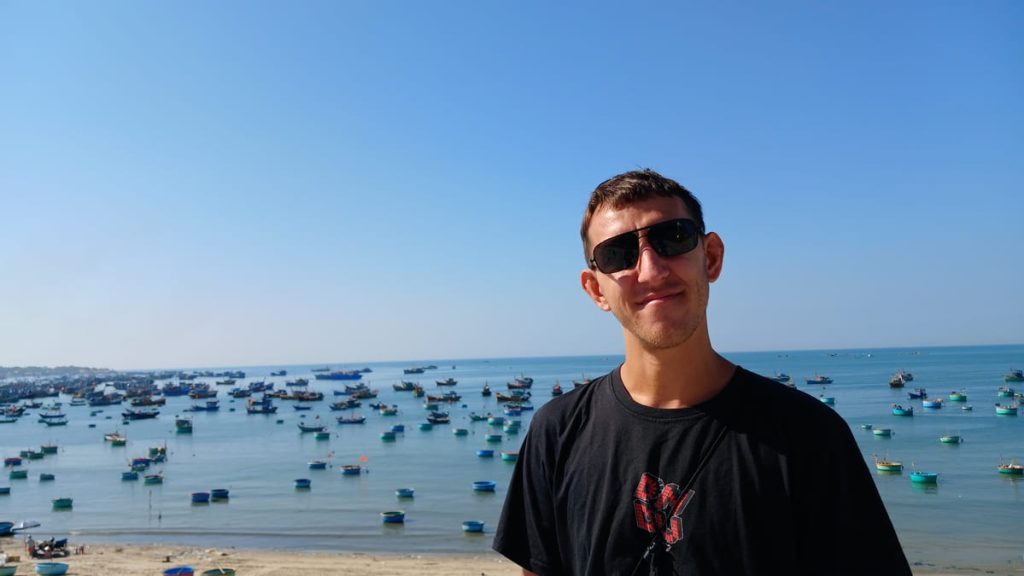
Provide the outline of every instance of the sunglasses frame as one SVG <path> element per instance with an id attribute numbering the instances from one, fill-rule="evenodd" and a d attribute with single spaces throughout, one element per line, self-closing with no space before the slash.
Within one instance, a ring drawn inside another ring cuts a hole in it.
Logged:
<path id="1" fill-rule="evenodd" d="M 688 253 L 698 246 L 701 238 L 704 234 L 695 221 L 689 218 L 677 218 L 660 222 L 610 237 L 595 245 L 591 252 L 591 257 L 588 261 L 589 268 L 595 269 L 605 274 L 610 274 L 634 268 L 638 264 L 640 253 L 639 248 L 641 233 L 646 232 L 644 236 L 649 238 L 652 230 L 661 228 L 674 229 L 675 225 L 682 224 L 683 228 L 687 229 L 693 233 L 694 240 L 693 245 L 683 251 L 673 255 L 663 254 L 658 247 L 662 245 L 660 241 L 647 240 L 652 249 L 662 258 L 672 258 Z M 631 265 L 609 271 L 602 270 L 598 265 L 596 256 L 601 247 L 628 237 L 633 237 L 637 247 L 636 258 Z"/>

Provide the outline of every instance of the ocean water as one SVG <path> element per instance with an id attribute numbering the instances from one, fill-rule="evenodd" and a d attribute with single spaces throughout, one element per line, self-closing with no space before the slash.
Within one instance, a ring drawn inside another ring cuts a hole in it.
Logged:
<path id="1" fill-rule="evenodd" d="M 158 419 L 121 423 L 122 404 L 90 416 L 95 408 L 64 405 L 70 424 L 51 428 L 37 422 L 36 414 L 0 426 L 0 455 L 7 456 L 48 443 L 58 444 L 59 453 L 25 463 L 28 480 L 9 480 L 5 468 L 0 486 L 12 486 L 10 496 L 0 496 L 0 519 L 39 521 L 35 536 L 69 535 L 73 542 L 172 542 L 192 545 L 376 552 L 433 552 L 476 553 L 489 550 L 513 464 L 498 457 L 499 451 L 518 451 L 533 412 L 522 412 L 523 432 L 510 436 L 484 422 L 469 422 L 469 412 L 500 414 L 502 405 L 479 394 L 485 383 L 498 393 L 518 374 L 534 377 L 533 405 L 542 406 L 557 380 L 567 392 L 575 379 L 600 376 L 622 361 L 618 356 L 452 360 L 331 365 L 334 369 L 371 367 L 362 380 L 380 391 L 379 401 L 399 406 L 398 416 L 382 416 L 365 405 L 356 411 L 331 412 L 328 405 L 346 382 L 315 381 L 310 366 L 223 367 L 246 370 L 249 379 L 267 379 L 283 389 L 285 381 L 303 376 L 326 397 L 309 411 L 294 411 L 294 402 L 277 400 L 277 415 L 247 415 L 244 399 L 233 400 L 220 385 L 220 411 L 193 413 L 194 434 L 174 434 L 174 417 L 193 404 L 189 397 L 169 397 Z M 760 374 L 789 373 L 807 394 L 835 396 L 835 408 L 851 426 L 911 562 L 941 568 L 979 566 L 1024 570 L 1024 481 L 997 474 L 996 464 L 1014 458 L 1024 463 L 1024 417 L 995 416 L 994 405 L 1004 372 L 1024 365 L 1024 345 L 1007 346 L 725 354 L 733 361 Z M 426 414 L 422 400 L 391 387 L 402 379 L 420 382 L 430 395 L 453 389 L 464 397 L 448 408 L 453 423 L 419 431 Z M 168 461 L 153 468 L 166 476 L 162 486 L 120 480 L 130 458 L 144 456 L 154 446 L 167 446 Z M 930 397 L 945 397 L 951 390 L 966 390 L 970 413 L 950 401 L 940 410 L 925 410 L 905 393 L 916 387 L 926 388 Z M 189 494 L 215 488 L 230 489 L 229 501 L 192 505 Z M 905 473 L 893 475 L 874 474 L 873 455 L 904 461 Z M 296 424 L 318 416 L 332 433 L 328 441 L 300 432 Z M 911 467 L 940 473 L 937 486 L 921 487 L 908 479 Z M 898 369 L 912 372 L 916 378 L 902 390 L 889 389 L 888 380 Z M 393 509 L 407 512 L 404 525 L 383 525 L 379 514 Z M 112 447 L 102 436 L 116 429 L 128 435 L 127 447 Z M 383 443 L 378 435 L 398 423 L 407 427 L 394 443 Z M 913 419 L 893 416 L 889 408 L 895 402 L 916 407 Z M 462 521 L 484 520 L 484 534 L 462 533 Z M 338 425 L 336 415 L 366 415 L 364 425 Z M 403 367 L 437 364 L 439 368 L 420 375 L 402 375 Z M 892 427 L 895 435 L 883 440 L 860 426 Z M 73 497 L 73 510 L 52 510 L 52 498 Z M 344 464 L 363 464 L 365 474 L 346 477 L 339 472 Z M 813 374 L 828 374 L 835 382 L 827 386 L 804 384 Z M 473 481 L 496 481 L 494 493 L 473 492 Z M 965 443 L 947 446 L 937 440 L 943 434 L 962 434 Z M 414 499 L 398 500 L 394 491 L 402 486 L 416 489 Z M 308 470 L 309 459 L 329 459 L 328 470 Z M 309 491 L 294 490 L 296 477 L 313 480 Z M 454 388 L 438 388 L 434 381 L 451 377 L 459 382 Z M 500 444 L 485 443 L 485 434 L 504 434 Z M 478 458 L 476 449 L 495 449 L 493 459 Z M 288 377 L 268 377 L 270 370 L 288 369 Z M 469 428 L 468 436 L 454 436 L 452 428 Z M 38 481 L 43 472 L 57 476 L 53 482 Z"/>

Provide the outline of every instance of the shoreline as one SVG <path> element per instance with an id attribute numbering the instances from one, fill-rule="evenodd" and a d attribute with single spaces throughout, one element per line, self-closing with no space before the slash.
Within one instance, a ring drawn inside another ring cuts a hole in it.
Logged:
<path id="1" fill-rule="evenodd" d="M 520 568 L 496 552 L 455 554 L 330 552 L 271 549 L 260 550 L 229 547 L 212 547 L 160 544 L 94 544 L 85 546 L 84 554 L 74 554 L 55 561 L 69 564 L 68 576 L 105 576 L 118 573 L 159 576 L 167 569 L 178 566 L 191 566 L 198 576 L 204 571 L 219 568 L 230 568 L 245 576 L 281 576 L 299 573 L 310 576 L 353 574 L 376 576 L 450 575 L 459 576 L 520 576 Z M 989 574 L 1010 576 L 1024 574 L 1024 566 L 979 566 L 948 568 L 912 565 L 913 574 L 936 576 L 955 576 Z M 4 552 L 12 556 L 20 556 L 18 574 L 32 574 L 34 564 L 45 560 L 29 559 L 25 553 L 22 539 L 16 539 L 5 543 Z"/>

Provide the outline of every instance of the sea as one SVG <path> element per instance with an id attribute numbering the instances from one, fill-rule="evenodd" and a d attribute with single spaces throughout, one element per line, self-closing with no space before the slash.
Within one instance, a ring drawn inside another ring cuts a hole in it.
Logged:
<path id="1" fill-rule="evenodd" d="M 577 381 L 597 377 L 620 365 L 622 356 L 469 359 L 425 359 L 413 361 L 326 364 L 333 369 L 370 369 L 360 381 L 379 391 L 378 401 L 399 407 L 397 416 L 383 416 L 367 406 L 339 413 L 328 408 L 347 382 L 315 380 L 312 370 L 325 365 L 229 366 L 210 370 L 243 370 L 247 377 L 235 385 L 263 379 L 285 389 L 285 382 L 304 377 L 326 397 L 306 412 L 293 409 L 297 402 L 276 400 L 276 415 L 247 415 L 245 399 L 233 400 L 215 378 L 198 378 L 219 389 L 219 411 L 186 413 L 194 401 L 186 397 L 170 397 L 157 418 L 123 423 L 121 413 L 127 406 L 70 406 L 68 397 L 44 399 L 62 402 L 68 425 L 49 427 L 38 422 L 35 411 L 12 424 L 0 424 L 0 456 L 17 456 L 20 451 L 55 443 L 58 452 L 23 463 L 28 479 L 9 479 L 5 468 L 0 486 L 11 486 L 10 495 L 0 496 L 0 520 L 39 522 L 33 537 L 69 537 L 72 543 L 168 543 L 199 546 L 391 553 L 487 553 L 491 544 L 514 463 L 500 456 L 518 451 L 534 411 L 505 417 L 523 422 L 520 433 L 469 418 L 471 413 L 502 415 L 503 404 L 480 394 L 485 385 L 504 394 L 515 377 L 533 377 L 531 404 L 537 409 L 550 399 L 555 382 L 568 393 Z M 984 567 L 995 572 L 1024 570 L 1024 479 L 998 474 L 997 464 L 1014 460 L 1024 463 L 1024 416 L 996 416 L 994 405 L 1005 373 L 1024 366 L 1024 345 L 727 353 L 729 360 L 763 375 L 790 374 L 797 388 L 816 397 L 834 396 L 834 409 L 848 422 L 913 566 L 949 570 Z M 451 423 L 420 430 L 427 413 L 423 399 L 392 388 L 403 379 L 420 383 L 429 395 L 455 390 L 462 400 L 440 408 L 450 413 Z M 165 446 L 168 458 L 148 471 L 165 475 L 161 486 L 121 480 L 129 460 Z M 929 411 L 906 393 L 924 387 L 930 399 L 962 390 L 968 401 Z M 215 489 L 229 489 L 228 500 L 193 505 L 190 494 Z M 885 474 L 874 471 L 874 456 L 904 462 L 904 473 Z M 317 420 L 327 424 L 328 440 L 300 431 L 298 424 Z M 937 485 L 911 483 L 910 469 L 938 472 Z M 889 378 L 902 369 L 915 377 L 902 389 L 890 389 Z M 193 416 L 192 434 L 175 433 L 175 416 Z M 384 524 L 380 516 L 384 511 L 404 511 L 404 524 Z M 116 430 L 129 438 L 126 447 L 113 447 L 103 436 Z M 363 425 L 338 425 L 337 415 L 365 415 Z M 406 429 L 392 442 L 382 442 L 381 433 L 401 423 Z M 461 525 L 469 519 L 484 522 L 483 533 L 464 533 Z M 913 417 L 893 416 L 892 404 L 915 407 Z M 70 510 L 53 509 L 52 500 L 63 496 L 74 499 Z M 494 492 L 475 491 L 477 481 L 494 481 Z M 404 375 L 404 368 L 437 365 L 421 374 Z M 891 437 L 876 436 L 867 426 L 892 428 Z M 341 474 L 343 465 L 361 465 L 360 475 Z M 940 444 L 943 435 L 961 435 L 961 444 Z M 805 381 L 824 374 L 834 381 L 824 386 Z M 330 462 L 326 470 L 308 469 L 314 458 Z M 414 488 L 413 498 L 397 498 L 398 488 Z M 295 479 L 310 479 L 310 490 L 295 489 Z M 435 381 L 454 378 L 456 386 L 439 388 Z M 480 449 L 494 450 L 494 458 L 477 456 Z M 269 372 L 285 369 L 288 375 L 274 378 Z M 54 474 L 53 481 L 40 481 L 40 473 Z M 500 435 L 500 442 L 487 442 L 487 435 Z"/>

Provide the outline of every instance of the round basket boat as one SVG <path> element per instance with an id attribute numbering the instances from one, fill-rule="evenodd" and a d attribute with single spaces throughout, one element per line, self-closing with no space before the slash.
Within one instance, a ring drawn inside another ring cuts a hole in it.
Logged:
<path id="1" fill-rule="evenodd" d="M 194 576 L 194 568 L 190 566 L 179 566 L 164 570 L 163 573 L 164 576 Z"/>
<path id="2" fill-rule="evenodd" d="M 294 479 L 294 487 L 297 489 L 310 489 L 311 485 L 311 480 L 304 478 Z"/>
<path id="3" fill-rule="evenodd" d="M 476 520 L 467 520 L 462 523 L 462 530 L 467 533 L 482 533 L 484 530 L 484 522 Z"/>
<path id="4" fill-rule="evenodd" d="M 488 449 L 480 449 L 476 451 L 477 456 L 483 458 L 493 458 L 494 454 L 494 450 Z"/>
<path id="5" fill-rule="evenodd" d="M 501 434 L 487 434 L 485 437 L 485 441 L 489 443 L 497 443 L 501 442 L 503 438 Z"/>
<path id="6" fill-rule="evenodd" d="M 501 451 L 501 459 L 504 461 L 513 462 L 517 461 L 518 457 L 518 452 Z"/>
<path id="7" fill-rule="evenodd" d="M 429 431 L 433 429 L 433 424 L 429 422 L 419 423 L 419 430 L 424 431 Z"/>
<path id="8" fill-rule="evenodd" d="M 469 432 L 468 429 L 462 428 L 453 428 L 452 432 L 454 436 L 467 436 Z"/>
<path id="9" fill-rule="evenodd" d="M 211 499 L 216 501 L 229 500 L 229 489 L 212 489 L 210 493 Z"/>
<path id="10" fill-rule="evenodd" d="M 400 488 L 395 490 L 396 497 L 401 498 L 414 498 L 414 488 Z"/>
<path id="11" fill-rule="evenodd" d="M 396 433 L 393 431 L 385 431 L 380 433 L 380 439 L 385 442 L 394 442 L 396 439 Z"/>
<path id="12" fill-rule="evenodd" d="M 400 524 L 404 523 L 405 513 L 402 511 L 385 511 L 380 513 L 382 523 L 387 524 Z"/>
<path id="13" fill-rule="evenodd" d="M 872 431 L 875 436 L 882 437 L 890 437 L 892 434 L 892 430 L 888 428 L 876 428 L 872 430 Z"/>
<path id="14" fill-rule="evenodd" d="M 228 568 L 217 568 L 213 569 L 207 570 L 201 573 L 201 576 L 235 576 L 236 572 L 234 569 Z"/>
<path id="15" fill-rule="evenodd" d="M 936 484 L 937 482 L 938 473 L 933 472 L 913 471 L 910 475 L 911 482 L 919 484 Z"/>
<path id="16" fill-rule="evenodd" d="M 496 482 L 492 481 L 473 481 L 473 490 L 477 492 L 495 492 Z"/>
<path id="17" fill-rule="evenodd" d="M 66 574 L 69 568 L 69 565 L 65 563 L 51 562 L 40 562 L 35 564 L 35 572 L 40 575 L 47 576 L 58 576 Z M 193 572 L 189 571 L 187 574 L 191 576 Z"/>
<path id="18" fill-rule="evenodd" d="M 392 425 L 392 429 L 391 431 L 395 433 L 404 433 L 405 431 L 405 425 L 403 424 Z"/>

